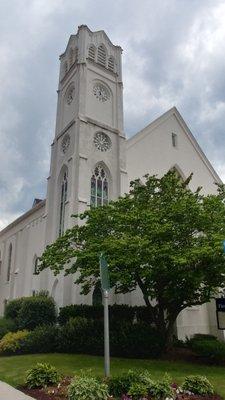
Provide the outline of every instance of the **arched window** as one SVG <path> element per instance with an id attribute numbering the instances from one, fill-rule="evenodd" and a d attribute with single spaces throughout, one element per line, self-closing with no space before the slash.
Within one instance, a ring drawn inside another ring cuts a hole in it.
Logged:
<path id="1" fill-rule="evenodd" d="M 108 60 L 108 69 L 114 72 L 115 62 L 114 63 L 114 59 L 111 55 Z"/>
<path id="2" fill-rule="evenodd" d="M 59 236 L 61 236 L 64 232 L 65 214 L 65 205 L 67 198 L 68 180 L 68 174 L 66 170 L 63 175 L 63 177 L 61 183 L 60 202 L 60 207 L 59 226 Z"/>
<path id="3" fill-rule="evenodd" d="M 173 172 L 174 172 L 181 182 L 184 182 L 185 180 L 185 179 L 184 175 L 180 169 L 176 164 L 175 166 L 174 166 L 169 170 Z"/>
<path id="4" fill-rule="evenodd" d="M 9 282 L 10 281 L 11 273 L 12 256 L 12 243 L 10 243 L 8 251 L 8 261 L 7 276 L 7 282 Z"/>
<path id="5" fill-rule="evenodd" d="M 35 254 L 33 264 L 33 273 L 34 275 L 38 275 L 38 258 Z"/>
<path id="6" fill-rule="evenodd" d="M 88 53 L 88 57 L 94 61 L 95 61 L 95 54 L 96 50 L 94 45 L 90 45 L 89 48 Z"/>
<path id="7" fill-rule="evenodd" d="M 91 206 L 95 206 L 94 207 L 103 205 L 108 204 L 108 189 L 109 191 L 108 184 L 108 178 L 106 173 L 102 165 L 97 165 L 99 166 L 96 166 L 93 174 L 91 180 Z"/>
<path id="8" fill-rule="evenodd" d="M 73 65 L 74 61 L 74 51 L 71 47 L 70 49 L 69 54 L 69 66 L 71 67 Z"/>
<path id="9" fill-rule="evenodd" d="M 102 292 L 100 286 L 100 284 L 96 284 L 95 288 L 93 292 L 92 298 L 92 302 L 93 306 L 97 306 L 102 305 Z"/>
<path id="10" fill-rule="evenodd" d="M 74 62 L 77 63 L 78 61 L 78 49 L 76 46 L 75 51 L 75 58 Z"/>
<path id="11" fill-rule="evenodd" d="M 102 45 L 101 44 L 98 48 L 97 58 L 97 62 L 102 65 L 105 66 L 106 66 L 106 50 L 104 46 Z"/>

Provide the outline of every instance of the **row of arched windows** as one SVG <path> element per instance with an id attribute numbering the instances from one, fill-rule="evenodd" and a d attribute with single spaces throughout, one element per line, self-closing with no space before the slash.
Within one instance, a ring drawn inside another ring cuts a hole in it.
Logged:
<path id="1" fill-rule="evenodd" d="M 107 51 L 104 45 L 102 44 L 96 48 L 92 43 L 89 47 L 88 52 L 88 58 L 92 60 L 109 69 L 110 71 L 115 72 L 115 61 L 113 56 L 109 56 L 107 55 Z"/>
<path id="2" fill-rule="evenodd" d="M 113 56 L 112 55 L 108 56 L 107 51 L 104 45 L 102 44 L 97 47 L 99 48 L 96 48 L 92 43 L 89 47 L 88 52 L 88 58 L 98 63 L 113 72 L 115 72 L 115 60 Z M 63 76 L 65 76 L 73 64 L 78 62 L 78 47 L 72 48 L 72 46 L 69 50 L 69 53 L 68 58 L 63 64 Z"/>

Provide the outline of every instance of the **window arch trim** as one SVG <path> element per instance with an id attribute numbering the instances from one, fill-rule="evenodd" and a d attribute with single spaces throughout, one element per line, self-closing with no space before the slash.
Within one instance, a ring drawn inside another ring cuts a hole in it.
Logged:
<path id="1" fill-rule="evenodd" d="M 170 171 L 172 171 L 176 172 L 178 176 L 183 180 L 181 181 L 185 181 L 186 179 L 186 178 L 181 168 L 176 164 L 174 164 L 170 169 Z"/>
<path id="2" fill-rule="evenodd" d="M 7 273 L 7 282 L 10 282 L 11 275 L 12 261 L 12 243 L 10 243 L 8 250 L 8 258 Z"/>
<path id="3" fill-rule="evenodd" d="M 61 170 L 60 175 L 59 173 L 58 185 L 59 191 L 58 189 L 59 196 L 58 194 L 59 202 L 59 217 L 58 232 L 59 236 L 62 236 L 64 232 L 65 226 L 65 214 L 66 204 L 68 196 L 68 170 L 67 166 L 64 165 Z"/>
<path id="4" fill-rule="evenodd" d="M 97 53 L 97 63 L 98 63 L 103 66 L 106 67 L 107 63 L 107 51 L 105 46 L 103 45 L 105 44 L 101 44 L 98 46 Z"/>
<path id="5" fill-rule="evenodd" d="M 109 203 L 110 195 L 110 189 L 111 183 L 110 174 L 108 169 L 105 163 L 101 162 L 96 164 L 92 172 L 91 181 L 91 187 L 90 206 L 93 207 L 101 206 L 106 205 Z"/>

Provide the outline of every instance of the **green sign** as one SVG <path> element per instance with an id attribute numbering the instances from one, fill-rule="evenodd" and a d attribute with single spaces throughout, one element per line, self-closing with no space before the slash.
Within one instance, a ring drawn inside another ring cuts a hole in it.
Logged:
<path id="1" fill-rule="evenodd" d="M 107 292 L 110 288 L 109 274 L 108 270 L 108 266 L 107 262 L 103 253 L 102 252 L 99 259 L 100 267 L 100 274 L 102 290 L 107 290 Z"/>

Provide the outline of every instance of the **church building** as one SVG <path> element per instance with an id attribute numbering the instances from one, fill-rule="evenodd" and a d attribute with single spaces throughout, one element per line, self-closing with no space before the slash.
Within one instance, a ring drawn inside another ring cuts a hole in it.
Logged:
<path id="1" fill-rule="evenodd" d="M 54 297 L 58 307 L 70 304 L 93 303 L 93 292 L 86 296 L 80 294 L 80 288 L 74 284 L 72 275 L 64 277 L 63 272 L 56 277 L 49 269 L 37 274 L 37 262 L 47 245 L 54 241 L 75 223 L 71 215 L 81 213 L 90 206 L 100 206 L 128 191 L 130 181 L 147 173 L 161 176 L 173 167 L 183 179 L 193 172 L 193 178 L 190 185 L 193 190 L 199 186 L 203 186 L 203 194 L 217 193 L 215 183 L 222 182 L 201 149 L 177 109 L 173 107 L 128 140 L 123 128 L 123 87 L 121 61 L 122 51 L 121 47 L 113 44 L 104 31 L 93 32 L 85 25 L 80 25 L 77 33 L 71 35 L 64 53 L 60 57 L 60 64 L 55 136 L 51 146 L 51 161 L 45 200 L 34 199 L 33 207 L 0 232 L 0 315 L 3 315 L 5 305 L 9 300 L 23 296 L 29 296 L 41 290 L 47 290 Z M 222 335 L 217 328 L 214 302 L 198 307 L 187 308 L 177 318 L 177 332 L 180 339 L 198 332 Z M 135 305 L 142 305 L 143 301 L 139 292 L 115 295 L 112 289 L 110 296 L 111 303 Z"/>

